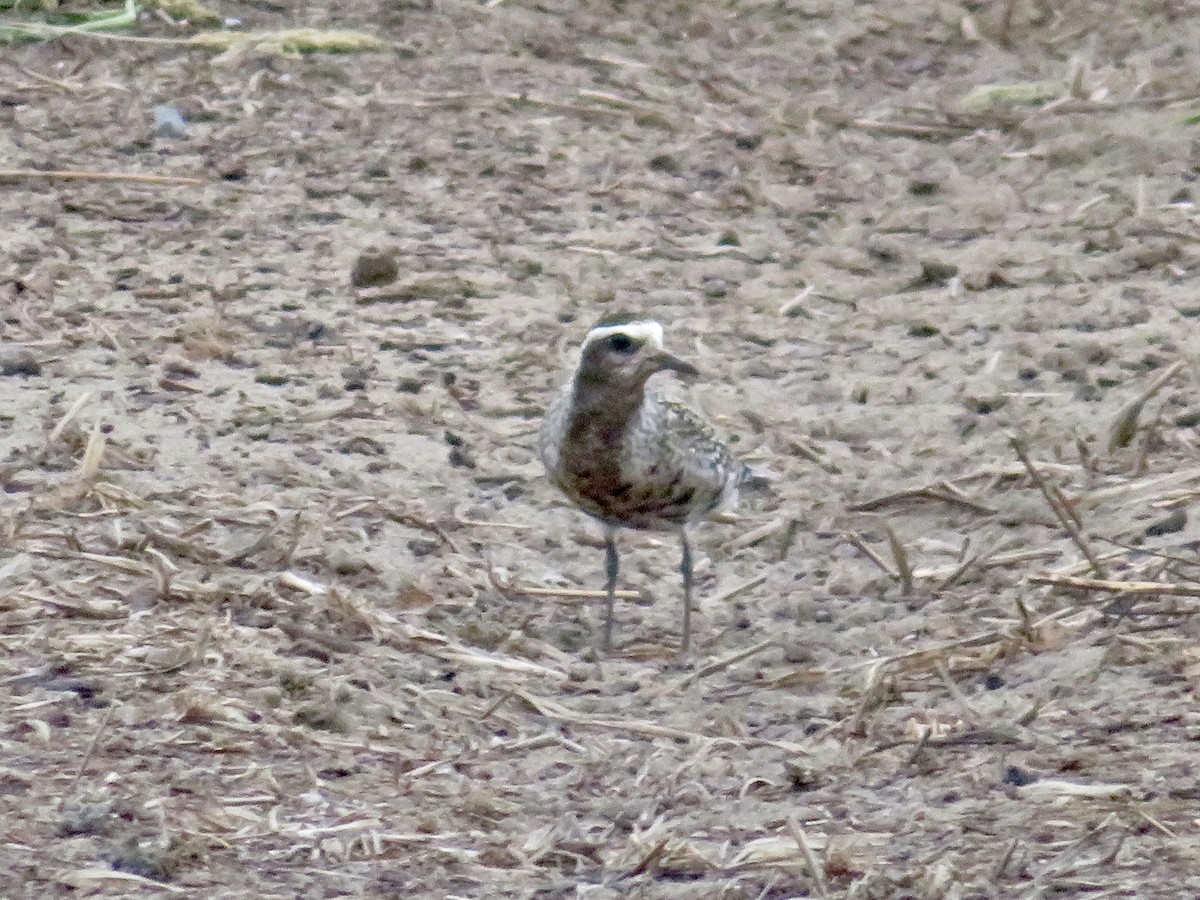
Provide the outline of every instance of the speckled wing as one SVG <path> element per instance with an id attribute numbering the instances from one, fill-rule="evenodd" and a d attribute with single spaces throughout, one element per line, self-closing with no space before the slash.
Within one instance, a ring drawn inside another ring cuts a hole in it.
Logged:
<path id="1" fill-rule="evenodd" d="M 548 473 L 554 478 L 561 468 L 561 443 L 567 427 L 567 420 L 569 416 L 572 384 L 568 382 L 560 390 L 545 415 L 539 428 L 538 445 L 538 455 Z"/>
<path id="2" fill-rule="evenodd" d="M 654 394 L 645 409 L 662 418 L 658 426 L 651 431 L 660 444 L 658 452 L 666 464 L 664 468 L 670 471 L 678 493 L 691 496 L 690 509 L 687 518 L 691 520 L 701 519 L 720 508 L 736 506 L 739 486 L 746 468 L 717 436 L 711 424 L 689 407 L 677 401 Z"/>

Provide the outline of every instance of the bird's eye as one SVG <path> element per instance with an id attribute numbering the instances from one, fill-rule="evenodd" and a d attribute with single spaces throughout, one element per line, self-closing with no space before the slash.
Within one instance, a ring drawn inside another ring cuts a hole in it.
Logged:
<path id="1" fill-rule="evenodd" d="M 617 353 L 626 354 L 632 353 L 636 348 L 635 342 L 627 335 L 620 333 L 611 335 L 608 340 L 608 344 L 611 349 Z"/>

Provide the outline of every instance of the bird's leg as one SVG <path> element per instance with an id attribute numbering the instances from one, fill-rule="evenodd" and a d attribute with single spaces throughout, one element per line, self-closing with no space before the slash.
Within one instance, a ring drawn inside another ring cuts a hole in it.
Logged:
<path id="1" fill-rule="evenodd" d="M 606 616 L 603 635 L 603 650 L 607 652 L 611 651 L 614 615 L 615 593 L 619 569 L 619 558 L 616 543 L 616 529 L 610 526 L 605 527 L 606 563 Z"/>
<path id="2" fill-rule="evenodd" d="M 682 556 L 680 570 L 682 574 L 684 590 L 684 608 L 682 634 L 681 657 L 686 658 L 690 650 L 690 626 L 692 602 L 693 574 L 693 564 L 690 544 L 686 530 L 682 528 L 681 533 Z"/>

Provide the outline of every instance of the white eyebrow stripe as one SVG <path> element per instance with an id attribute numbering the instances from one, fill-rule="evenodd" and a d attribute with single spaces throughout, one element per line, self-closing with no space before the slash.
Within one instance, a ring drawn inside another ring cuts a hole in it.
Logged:
<path id="1" fill-rule="evenodd" d="M 600 340 L 615 334 L 623 334 L 635 340 L 651 342 L 658 351 L 664 348 L 664 332 L 663 327 L 659 322 L 652 320 L 641 320 L 623 324 L 606 326 L 594 327 L 590 330 L 584 342 L 585 347 L 594 341 Z"/>

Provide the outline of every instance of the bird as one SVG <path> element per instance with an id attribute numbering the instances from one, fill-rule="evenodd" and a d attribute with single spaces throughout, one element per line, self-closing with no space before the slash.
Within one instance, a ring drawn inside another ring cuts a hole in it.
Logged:
<path id="1" fill-rule="evenodd" d="M 694 574 L 688 528 L 721 510 L 736 507 L 740 487 L 754 479 L 751 469 L 735 457 L 703 415 L 647 386 L 657 373 L 670 372 L 680 376 L 698 376 L 697 367 L 664 350 L 664 328 L 659 321 L 622 312 L 606 315 L 590 328 L 583 342 L 577 368 L 547 410 L 539 430 L 538 453 L 552 483 L 577 507 L 603 525 L 606 551 L 606 613 L 602 643 L 605 653 L 612 651 L 614 599 L 620 564 L 616 541 L 619 529 L 674 531 L 680 539 L 684 605 L 680 656 L 689 657 Z"/>

